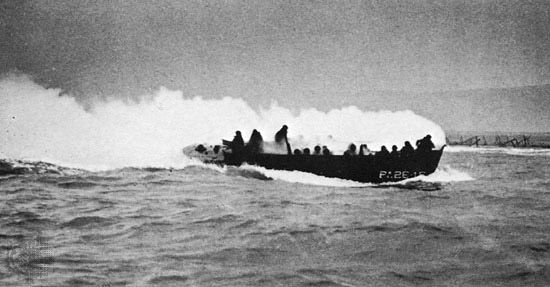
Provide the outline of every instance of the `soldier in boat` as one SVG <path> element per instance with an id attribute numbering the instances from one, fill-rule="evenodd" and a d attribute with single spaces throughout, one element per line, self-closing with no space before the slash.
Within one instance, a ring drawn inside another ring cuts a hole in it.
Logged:
<path id="1" fill-rule="evenodd" d="M 282 150 L 285 148 L 285 144 L 286 146 L 287 154 L 292 154 L 291 148 L 287 137 L 288 127 L 285 125 L 283 125 L 281 129 L 275 134 L 275 142 Z"/>
<path id="2" fill-rule="evenodd" d="M 404 158 L 407 158 L 413 156 L 414 152 L 414 149 L 409 141 L 405 141 L 404 145 L 401 150 L 400 152 L 400 156 Z"/>
<path id="3" fill-rule="evenodd" d="M 351 143 L 348 147 L 348 148 L 344 153 L 345 156 L 353 156 L 357 155 L 356 148 L 355 144 Z"/>
<path id="4" fill-rule="evenodd" d="M 229 147 L 230 147 L 233 153 L 239 153 L 243 151 L 244 147 L 244 141 L 243 139 L 240 131 L 236 131 L 236 133 Z"/>
<path id="5" fill-rule="evenodd" d="M 384 146 L 381 146 L 381 150 L 377 152 L 376 152 L 375 156 L 382 158 L 388 158 L 390 155 L 389 151 L 387 150 L 386 146 L 382 145 Z"/>
<path id="6" fill-rule="evenodd" d="M 254 129 L 248 142 L 245 147 L 247 152 L 250 153 L 262 153 L 263 151 L 263 138 L 259 132 L 255 129 Z"/>
<path id="7" fill-rule="evenodd" d="M 392 146 L 392 151 L 390 152 L 390 156 L 393 158 L 398 158 L 400 154 L 398 150 L 398 147 L 395 145 Z"/>
<path id="8" fill-rule="evenodd" d="M 427 152 L 431 151 L 435 147 L 432 141 L 431 140 L 431 135 L 427 134 L 423 139 L 417 140 L 416 144 L 417 146 L 417 151 L 422 152 Z"/>
<path id="9" fill-rule="evenodd" d="M 314 148 L 313 156 L 314 155 L 319 155 L 323 154 L 321 152 L 321 147 L 318 145 L 317 144 Z"/>

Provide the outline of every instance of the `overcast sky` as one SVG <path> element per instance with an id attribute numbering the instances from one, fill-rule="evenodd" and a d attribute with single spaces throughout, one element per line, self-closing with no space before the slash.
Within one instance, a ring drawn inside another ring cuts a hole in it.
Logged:
<path id="1" fill-rule="evenodd" d="M 150 93 L 162 86 L 181 90 L 188 96 L 219 97 L 223 96 L 242 97 L 256 104 L 267 105 L 274 99 L 284 106 L 301 104 L 328 110 L 339 103 L 358 102 L 358 106 L 387 107 L 387 102 L 397 102 L 400 109 L 409 107 L 422 114 L 430 113 L 419 105 L 441 96 L 441 91 L 515 87 L 550 84 L 550 1 L 238 1 L 77 1 L 73 0 L 43 1 L 3 0 L 0 5 L 0 72 L 15 70 L 33 75 L 40 82 L 53 87 L 60 87 L 74 93 L 83 103 L 102 96 L 128 97 Z M 549 116 L 542 113 L 515 127 L 513 123 L 504 124 L 500 129 L 524 129 L 545 130 Z M 433 117 L 454 122 L 452 107 L 431 107 Z M 505 113 L 541 112 L 530 108 L 532 102 L 512 106 Z M 451 125 L 444 128 L 473 129 L 480 118 L 475 118 L 466 126 Z M 545 108 L 549 105 L 545 98 L 535 96 L 534 101 L 542 101 Z M 479 99 L 464 99 L 475 106 Z"/>

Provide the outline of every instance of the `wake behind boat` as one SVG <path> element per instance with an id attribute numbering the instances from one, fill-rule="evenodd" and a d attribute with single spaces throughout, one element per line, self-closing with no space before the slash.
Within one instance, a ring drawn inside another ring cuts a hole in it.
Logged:
<path id="1" fill-rule="evenodd" d="M 383 147 L 383 151 L 372 154 L 362 152 L 363 144 L 359 154 L 355 154 L 355 145 L 352 152 L 347 151 L 342 155 L 334 155 L 329 152 L 309 154 L 309 148 L 306 153 L 296 150 L 292 153 L 285 134 L 283 139 L 286 146 L 286 153 L 265 152 L 262 148 L 254 148 L 253 146 L 258 144 L 254 138 L 254 131 L 253 136 L 247 144 L 242 143 L 235 147 L 235 138 L 233 141 L 223 140 L 221 145 L 210 146 L 206 145 L 195 145 L 184 148 L 183 152 L 188 156 L 199 160 L 205 163 L 211 163 L 219 165 L 239 166 L 243 164 L 256 165 L 269 169 L 306 172 L 327 177 L 339 178 L 361 182 L 379 183 L 384 182 L 394 182 L 418 176 L 431 174 L 437 169 L 444 147 L 438 150 L 422 147 L 422 141 L 418 148 L 409 152 L 402 151 L 398 153 L 390 153 Z M 271 144 L 261 142 L 262 146 Z M 236 137 L 240 137 L 240 131 Z"/>

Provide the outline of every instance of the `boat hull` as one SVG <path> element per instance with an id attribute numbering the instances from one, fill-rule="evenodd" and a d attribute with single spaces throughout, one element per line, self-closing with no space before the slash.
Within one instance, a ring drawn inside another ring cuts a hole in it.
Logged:
<path id="1" fill-rule="evenodd" d="M 422 175 L 427 175 L 433 173 L 438 166 L 444 147 L 442 149 L 421 153 L 417 153 L 407 158 L 384 158 L 372 155 L 362 156 L 324 155 L 293 155 L 260 153 L 256 154 L 241 155 L 224 152 L 223 160 L 218 162 L 226 165 L 239 166 L 245 163 L 260 166 L 269 169 L 307 172 L 327 177 L 339 178 L 361 182 L 370 182 L 374 183 L 389 182 L 394 182 Z"/>

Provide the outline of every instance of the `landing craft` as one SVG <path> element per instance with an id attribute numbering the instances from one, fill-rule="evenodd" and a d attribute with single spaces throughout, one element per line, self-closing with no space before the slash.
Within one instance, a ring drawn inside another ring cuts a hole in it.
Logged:
<path id="1" fill-rule="evenodd" d="M 408 157 L 379 157 L 375 155 L 356 155 L 352 156 L 338 155 L 319 155 L 259 153 L 233 153 L 227 146 L 228 141 L 224 141 L 224 145 L 220 146 L 195 145 L 184 148 L 183 153 L 188 156 L 199 160 L 205 163 L 211 163 L 219 165 L 239 166 L 243 164 L 256 165 L 268 169 L 306 172 L 327 177 L 338 178 L 362 182 L 378 183 L 387 182 L 395 182 L 421 175 L 427 175 L 433 173 L 438 166 L 444 147 L 438 150 L 416 152 Z"/>

